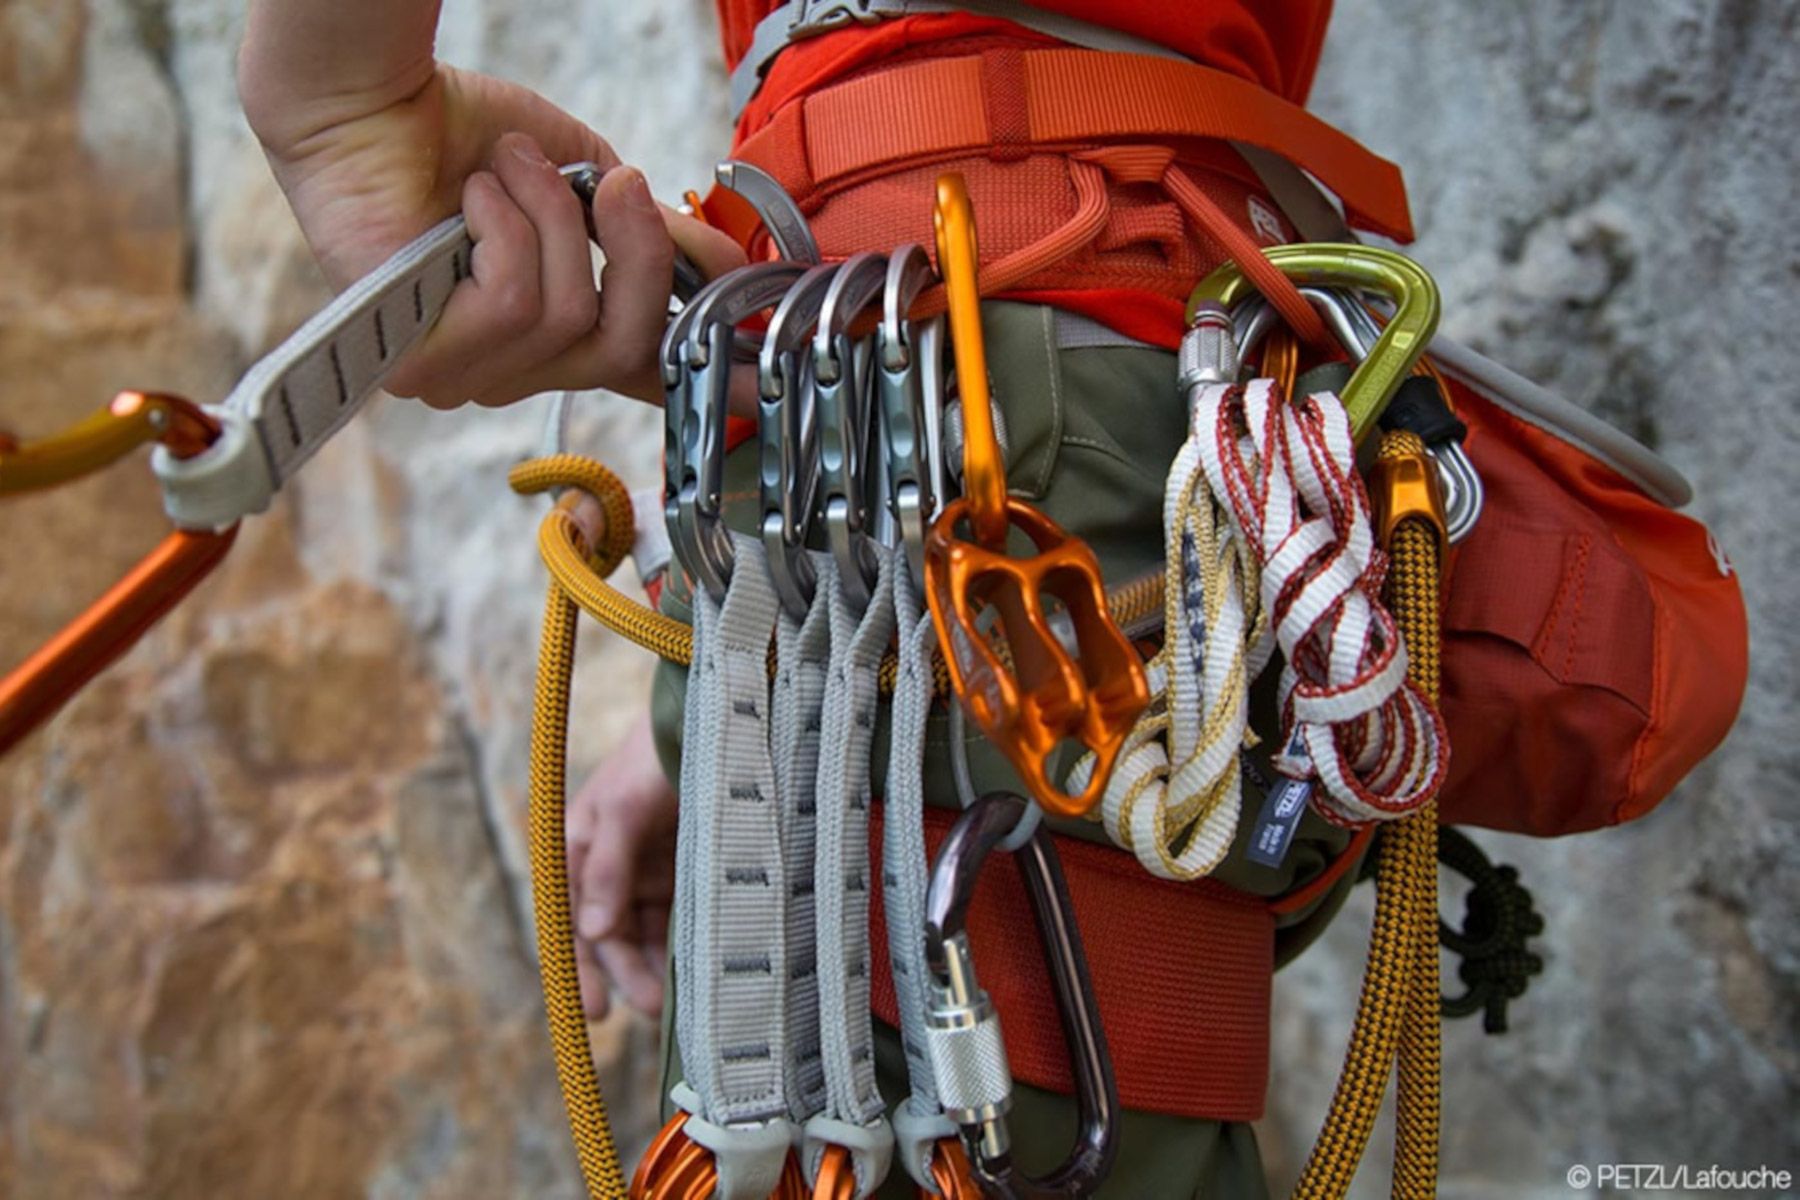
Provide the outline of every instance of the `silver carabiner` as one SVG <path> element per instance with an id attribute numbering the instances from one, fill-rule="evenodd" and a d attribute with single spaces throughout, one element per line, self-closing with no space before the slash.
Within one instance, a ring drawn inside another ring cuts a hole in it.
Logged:
<path id="1" fill-rule="evenodd" d="M 717 599 L 722 599 L 729 582 L 733 558 L 729 537 L 722 522 L 721 493 L 725 454 L 725 428 L 736 326 L 751 315 L 776 304 L 805 270 L 798 264 L 771 261 L 740 267 L 708 285 L 683 314 L 687 330 L 676 351 L 684 374 L 685 402 L 679 423 L 678 479 L 671 544 L 686 569 Z"/>
<path id="2" fill-rule="evenodd" d="M 769 322 L 759 360 L 759 471 L 761 494 L 761 529 L 771 581 L 784 608 L 797 619 L 803 617 L 811 603 L 816 585 L 816 572 L 804 544 L 819 485 L 818 410 L 813 390 L 811 354 L 805 353 L 838 264 L 813 266 L 788 290 Z"/>
<path id="3" fill-rule="evenodd" d="M 779 182 L 762 169 L 741 161 L 728 159 L 719 161 L 715 167 L 715 177 L 719 185 L 744 199 L 758 215 L 769 234 L 780 259 L 814 266 L 822 261 L 820 251 L 804 215 Z"/>
<path id="4" fill-rule="evenodd" d="M 920 292 L 936 278 L 929 258 L 921 247 L 910 244 L 896 251 L 889 261 L 883 294 L 883 320 L 878 330 L 875 376 L 886 468 L 886 500 L 905 552 L 905 561 L 917 588 L 924 589 L 924 541 L 926 529 L 944 495 L 942 473 L 943 368 L 944 320 L 940 316 L 918 325 L 907 317 Z"/>
<path id="5" fill-rule="evenodd" d="M 1475 527 L 1485 503 L 1485 491 L 1480 477 L 1457 438 L 1437 437 L 1425 446 L 1437 465 L 1445 503 L 1445 534 L 1450 545 L 1459 542 Z M 1302 286 L 1299 290 L 1319 312 L 1334 335 L 1357 358 L 1365 357 L 1381 335 L 1382 328 L 1358 295 L 1340 289 Z M 1278 320 L 1275 310 L 1259 296 L 1247 300 L 1232 314 L 1240 355 L 1247 357 Z"/>
<path id="6" fill-rule="evenodd" d="M 560 170 L 584 204 L 584 212 L 590 236 L 598 243 L 598 233 L 594 226 L 593 205 L 598 186 L 607 169 L 591 161 L 583 161 L 563 166 Z M 697 265 L 677 247 L 674 260 L 673 295 L 676 300 L 686 303 L 703 288 L 706 282 Z"/>
<path id="7" fill-rule="evenodd" d="M 833 279 L 821 309 L 813 342 L 813 378 L 820 425 L 820 457 L 827 542 L 839 566 L 839 578 L 846 600 L 859 612 L 869 604 L 878 564 L 869 546 L 867 489 L 871 433 L 867 346 L 859 346 L 847 332 L 852 322 L 882 291 L 888 271 L 885 256 L 865 251 L 846 259 Z"/>

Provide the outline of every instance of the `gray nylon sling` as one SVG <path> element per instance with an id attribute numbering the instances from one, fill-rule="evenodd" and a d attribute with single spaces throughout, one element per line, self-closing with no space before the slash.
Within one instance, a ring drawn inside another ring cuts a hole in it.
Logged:
<path id="1" fill-rule="evenodd" d="M 679 1041 L 687 1090 L 680 1100 L 691 1112 L 688 1135 L 714 1151 L 720 1200 L 761 1200 L 776 1188 L 793 1137 L 784 1082 L 786 1031 L 786 882 L 770 742 L 770 689 L 766 658 L 779 611 L 759 542 L 734 534 L 735 566 L 724 600 L 717 603 L 703 587 L 694 596 L 694 659 L 690 676 L 680 791 L 675 966 Z"/>
<path id="2" fill-rule="evenodd" d="M 858 1197 L 867 1196 L 887 1175 L 893 1140 L 884 1117 L 885 1105 L 876 1083 L 870 1003 L 869 884 L 869 821 L 871 757 L 878 710 L 878 668 L 894 631 L 891 583 L 895 552 L 878 547 L 879 572 L 868 607 L 858 616 L 846 601 L 841 587 L 830 587 L 831 656 L 824 703 L 817 791 L 816 916 L 821 1036 L 827 1097 L 824 1111 L 807 1124 L 806 1157 L 809 1178 L 815 1174 L 826 1143 L 845 1146 L 853 1153 Z"/>

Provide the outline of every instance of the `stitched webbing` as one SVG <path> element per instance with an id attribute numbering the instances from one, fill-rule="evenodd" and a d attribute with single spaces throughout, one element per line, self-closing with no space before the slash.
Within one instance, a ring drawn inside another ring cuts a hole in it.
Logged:
<path id="1" fill-rule="evenodd" d="M 787 1049 L 784 1072 L 789 1118 L 800 1125 L 823 1108 L 825 1087 L 821 1059 L 814 892 L 816 782 L 821 743 L 821 722 L 830 648 L 827 592 L 834 587 L 834 569 L 829 555 L 812 555 L 819 584 L 803 620 L 782 611 L 776 629 L 776 670 L 772 698 L 772 751 L 788 897 L 786 909 Z"/>
<path id="2" fill-rule="evenodd" d="M 817 793 L 816 915 L 821 1041 L 826 1090 L 823 1120 L 809 1125 L 809 1134 L 825 1132 L 825 1140 L 838 1141 L 828 1132 L 831 1124 L 867 1127 L 874 1150 L 852 1146 L 858 1197 L 869 1195 L 885 1176 L 892 1142 L 883 1116 L 886 1107 L 876 1084 L 870 1004 L 869 890 L 871 865 L 868 839 L 872 750 L 878 703 L 877 673 L 895 625 L 891 581 L 895 558 L 892 549 L 876 548 L 880 568 L 869 605 L 859 616 L 849 605 L 835 579 L 818 584 L 829 596 L 831 651 L 824 701 Z M 818 1149 L 809 1137 L 809 1158 Z"/>
<path id="3" fill-rule="evenodd" d="M 685 1080 L 698 1099 L 699 1117 L 717 1127 L 768 1127 L 788 1114 L 784 1077 L 786 1029 L 786 884 L 770 749 L 767 655 L 778 608 L 757 541 L 734 534 L 735 565 L 725 599 L 717 603 L 704 588 L 695 592 L 695 659 L 690 678 L 680 789 L 676 966 L 681 1051 Z M 788 1143 L 783 1139 L 743 1154 L 715 1147 L 722 1196 L 767 1196 L 779 1179 Z"/>

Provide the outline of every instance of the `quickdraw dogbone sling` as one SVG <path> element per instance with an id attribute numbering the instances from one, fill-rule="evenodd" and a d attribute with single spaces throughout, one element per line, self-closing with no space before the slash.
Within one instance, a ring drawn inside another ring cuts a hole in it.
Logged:
<path id="1" fill-rule="evenodd" d="M 1434 1193 L 1438 1118 L 1436 792 L 1447 778 L 1462 808 L 1498 788 L 1446 753 L 1444 729 L 1473 731 L 1478 766 L 1509 748 L 1470 718 L 1468 679 L 1497 680 L 1543 712 L 1599 711 L 1593 751 L 1630 766 L 1594 795 L 1467 811 L 1480 822 L 1552 833 L 1638 816 L 1723 734 L 1743 675 L 1741 603 L 1698 526 L 1669 512 L 1686 486 L 1647 451 L 1433 332 L 1436 293 L 1406 259 L 1343 245 L 1263 249 L 1227 210 L 1245 201 L 1255 236 L 1344 236 L 1341 219 L 1273 149 L 1337 190 L 1353 222 L 1404 235 L 1396 173 L 1309 117 L 1239 81 L 1011 4 L 980 12 L 1107 54 L 1032 43 L 847 77 L 764 116 L 729 165 L 703 212 L 778 257 L 704 285 L 684 264 L 664 358 L 669 430 L 663 521 L 644 521 L 604 467 L 560 452 L 516 471 L 520 491 L 575 487 L 600 499 L 605 528 L 584 531 L 565 501 L 546 519 L 539 542 L 552 574 L 532 745 L 532 869 L 548 1018 L 584 1175 L 594 1196 L 869 1195 L 894 1157 L 921 1190 L 942 1195 L 1088 1195 L 1122 1152 L 1115 1121 L 1133 1078 L 1114 1074 L 1097 997 L 1108 984 L 1083 955 L 1058 841 L 1025 814 L 1098 800 L 1105 832 L 1155 876 L 1189 880 L 1213 870 L 1242 815 L 1240 750 L 1272 732 L 1280 778 L 1260 806 L 1247 853 L 1279 863 L 1301 813 L 1363 829 L 1333 864 L 1270 910 L 1296 912 L 1354 866 L 1376 821 L 1377 904 L 1368 971 L 1338 1091 L 1298 1194 L 1339 1196 L 1348 1187 L 1393 1064 L 1400 1069 L 1395 1194 Z M 348 419 L 466 275 L 470 243 L 455 219 L 422 237 L 300 329 L 216 409 L 134 392 L 67 436 L 28 446 L 0 438 L 0 494 L 56 484 L 152 439 L 176 533 L 143 567 L 0 685 L 0 750 L 17 740 L 175 602 L 228 548 L 231 533 Z M 989 422 L 973 294 L 1037 288 L 1078 311 L 1119 282 L 1106 248 L 1128 190 L 1150 184 L 1232 261 L 1181 302 L 1157 278 L 1138 317 L 1109 316 L 1138 339 L 1071 325 L 1094 346 L 1181 341 L 1179 388 L 1191 418 L 1165 492 L 1163 571 L 1101 594 L 1074 541 L 1020 513 L 1043 559 L 1035 573 L 1012 563 L 999 531 L 1011 508 Z M 690 664 L 675 932 L 681 1115 L 657 1138 L 627 1189 L 593 1075 L 575 981 L 563 847 L 563 742 L 578 609 L 673 661 Z M 1013 1073 L 1052 1032 L 999 1022 L 977 974 L 972 889 L 983 857 L 1003 845 L 1017 852 L 1078 1100 L 1079 1139 L 1057 1172 L 1031 1179 L 1013 1162 L 1006 1119 Z M 946 294 L 918 247 L 817 265 L 845 237 L 883 247 L 882 229 L 918 229 L 917 208 L 864 202 L 869 183 L 1004 141 L 1017 151 L 974 179 L 982 212 L 1006 162 L 1059 171 L 1075 200 L 1010 211 L 980 266 L 952 184 L 933 199 L 967 241 L 939 239 Z M 998 736 L 1035 797 L 972 794 L 928 872 L 923 760 L 927 716 L 953 680 L 976 725 Z M 722 519 L 726 371 L 757 357 L 762 395 L 760 530 L 734 533 Z M 692 589 L 693 627 L 629 603 L 603 579 L 659 523 Z M 911 1090 L 889 1121 L 874 1082 L 869 1006 L 891 992 Z M 784 9 L 790 39 L 865 20 L 955 19 L 964 7 L 859 3 Z M 1515 569 L 1543 539 L 1517 520 L 1524 504 L 1560 523 L 1561 582 L 1543 593 Z M 894 695 L 878 859 L 870 851 L 872 749 L 878 692 Z M 1252 731 L 1249 684 L 1277 649 L 1283 662 L 1272 727 Z M 1611 654 L 1583 658 L 1556 614 L 1586 602 Z M 1298 369 L 1335 341 L 1363 360 L 1346 383 Z M 1137 636 L 1166 624 L 1142 684 L 1106 613 Z M 918 120 L 869 138 L 859 115 L 923 97 Z M 1241 160 L 1117 139 L 1233 138 Z M 1059 783 L 1046 767 L 1049 747 L 1076 735 L 1094 752 Z M 1496 653 L 1562 662 L 1551 684 L 1529 683 Z M 1352 444 L 1387 411 L 1386 432 L 1362 482 Z M 955 387 L 938 361 L 944 308 L 954 319 Z M 962 428 L 962 510 L 942 428 Z M 1540 783 L 1528 753 L 1509 755 L 1504 782 Z M 992 105 L 994 80 L 1021 87 L 1025 114 Z M 868 915 L 879 860 L 883 945 L 871 945 Z M 1541 594 L 1551 608 L 1535 640 L 1515 632 Z M 946 572 L 960 543 L 987 554 Z M 597 172 L 577 166 L 570 179 L 590 194 Z M 1439 600 L 1449 546 L 1455 589 Z M 1650 664 L 1622 677 L 1613 658 Z"/>

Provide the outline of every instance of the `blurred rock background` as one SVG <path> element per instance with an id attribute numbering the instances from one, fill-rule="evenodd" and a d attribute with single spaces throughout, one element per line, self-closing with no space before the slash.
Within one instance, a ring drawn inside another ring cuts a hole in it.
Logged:
<path id="1" fill-rule="evenodd" d="M 443 415 L 388 401 L 331 444 L 189 604 L 0 767 L 0 1195 L 27 1197 L 543 1197 L 579 1195 L 536 997 L 522 841 L 526 735 L 541 578 L 532 543 L 539 508 L 508 493 L 503 472 L 538 441 L 539 405 Z M 1800 229 L 1791 204 L 1800 169 L 1800 4 L 1785 0 L 1447 5 L 1421 0 L 1341 0 L 1313 106 L 1407 168 L 1426 261 L 1444 284 L 1448 330 L 1636 432 L 1684 469 L 1745 582 L 1756 662 L 1745 713 L 1728 743 L 1652 818 L 1624 830 L 1548 844 L 1485 836 L 1487 848 L 1522 867 L 1549 918 L 1548 967 L 1500 1039 L 1459 1024 L 1446 1035 L 1445 1196 L 1563 1196 L 1570 1164 L 1619 1161 L 1800 1167 L 1800 977 L 1796 700 L 1800 692 L 1800 539 L 1782 504 L 1800 490 L 1799 340 Z M 0 12 L 0 426 L 41 436 L 131 385 L 213 398 L 327 296 L 237 109 L 231 76 L 242 0 L 8 0 Z M 439 47 L 448 60 L 530 82 L 604 132 L 666 198 L 702 180 L 727 128 L 709 3 L 448 0 Z M 0 558 L 0 662 L 15 662 L 153 542 L 165 527 L 141 462 L 55 494 L 12 503 Z M 1362 963 L 1366 902 L 1279 980 L 1274 1105 L 1261 1133 L 1279 1186 L 1296 1171 L 1329 1097 Z M 647 687 L 648 657 L 589 632 L 576 696 L 577 771 L 608 749 Z M 653 1119 L 654 1028 L 620 1015 L 594 1032 L 623 1142 L 636 1145 Z M 614 399 L 585 405 L 577 436 L 640 484 L 655 478 L 655 414 Z M 1385 1191 L 1381 1133 L 1359 1186 Z"/>

